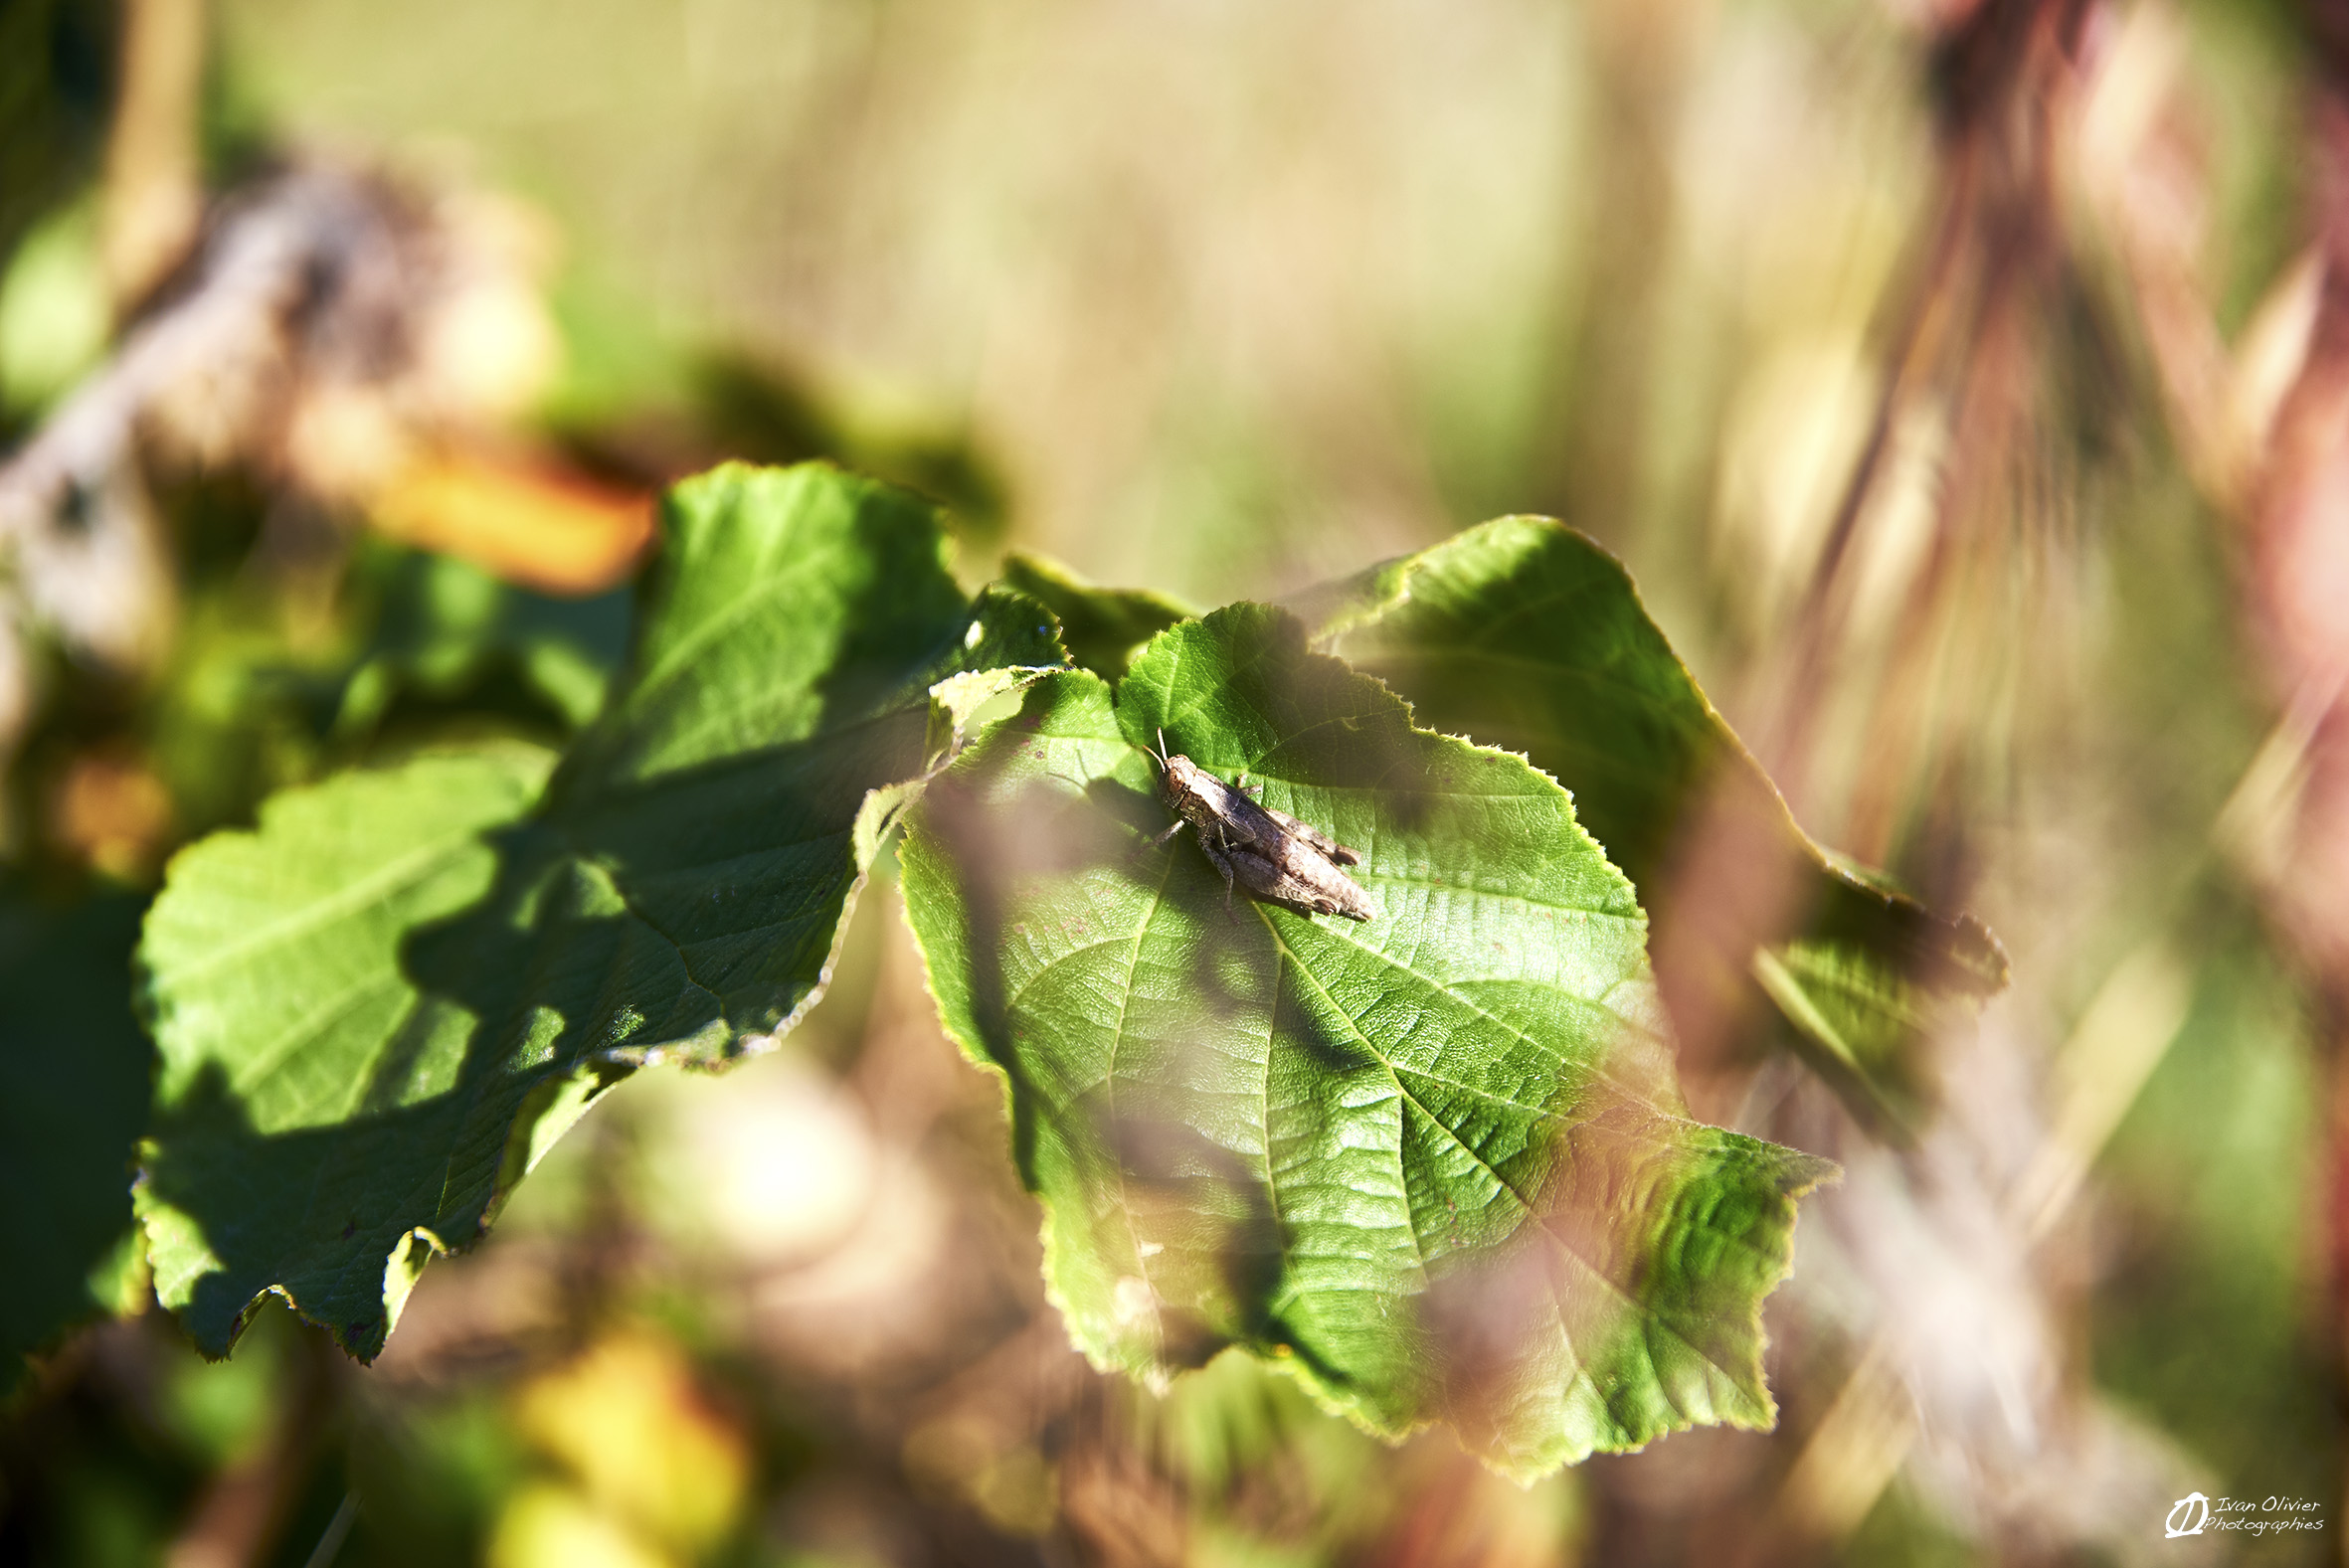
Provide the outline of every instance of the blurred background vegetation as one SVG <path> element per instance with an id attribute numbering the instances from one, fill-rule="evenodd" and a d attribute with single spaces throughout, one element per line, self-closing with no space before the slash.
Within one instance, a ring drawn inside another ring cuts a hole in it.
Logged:
<path id="1" fill-rule="evenodd" d="M 2318 0 L 0 0 L 0 749 L 7 761 L 0 904 L 0 1561 L 69 1564 L 1880 1563 L 2211 1561 L 2236 1543 L 2160 1537 L 2183 1493 L 2314 1499 L 2327 1529 L 2245 1555 L 2329 1560 L 2343 1521 L 2340 1016 L 2349 992 L 2349 24 Z M 288 784 L 462 735 L 568 735 L 619 660 L 653 489 L 716 458 L 831 456 L 947 501 L 974 583 L 1012 545 L 1200 605 L 1281 595 L 1511 511 L 1560 515 L 1626 558 L 1659 619 L 1818 836 L 1992 924 L 2014 958 L 2014 988 L 1938 1047 L 1939 1118 L 1911 1144 L 1871 1140 L 1787 1064 L 1685 1064 L 1700 1113 L 1838 1155 L 1848 1181 L 1805 1211 L 1795 1279 L 1772 1305 L 1778 1434 L 1693 1433 L 1518 1490 L 1434 1433 L 1386 1450 L 1237 1357 L 1153 1393 L 1089 1371 L 1047 1305 L 994 1092 L 939 1035 L 884 873 L 859 904 L 832 994 L 783 1051 L 719 1080 L 641 1074 L 557 1149 L 478 1252 L 429 1270 L 385 1358 L 362 1370 L 272 1306 L 229 1362 L 205 1365 L 151 1307 L 123 1193 L 147 1088 L 127 956 L 169 852 Z M 291 234 L 276 261 L 235 245 Z"/>

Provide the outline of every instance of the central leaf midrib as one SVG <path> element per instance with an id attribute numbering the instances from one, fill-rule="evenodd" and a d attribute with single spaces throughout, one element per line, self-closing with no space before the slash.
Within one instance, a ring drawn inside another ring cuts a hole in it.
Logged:
<path id="1" fill-rule="evenodd" d="M 1358 1022 L 1340 1006 L 1285 943 L 1265 907 L 1258 903 L 1254 910 L 1279 953 L 1303 974 L 1329 1005 L 1347 1019 L 1350 1026 L 1393 1076 L 1393 1069 L 1362 1034 Z M 1396 1170 L 1408 1231 L 1413 1241 L 1415 1263 L 1422 1288 L 1429 1286 L 1425 1244 L 1409 1199 L 1410 1182 L 1399 1138 L 1395 1150 Z M 1270 1056 L 1274 1043 L 1274 1032 L 1269 1022 L 1265 1088 L 1264 1139 L 1269 1186 L 1271 1138 L 1269 1108 Z M 1267 1019 L 1277 1020 L 1279 1001 L 1277 985 Z M 1288 1243 L 1283 1236 L 1284 1251 Z"/>
<path id="2" fill-rule="evenodd" d="M 365 996 L 390 988 L 410 987 L 409 979 L 395 966 L 373 970 L 310 1008 L 270 1042 L 255 1051 L 253 1059 L 229 1083 L 238 1095 L 248 1096 L 272 1076 L 295 1051 L 310 1042 L 324 1027 L 325 1021 L 351 1013 Z M 399 1023 L 396 1019 L 393 1028 L 367 1046 L 365 1066 L 372 1066 Z M 279 1128 L 319 1125 L 309 1122 L 282 1124 Z"/>
<path id="3" fill-rule="evenodd" d="M 703 617 L 693 628 L 666 648 L 657 664 L 646 670 L 643 677 L 626 697 L 615 718 L 637 711 L 646 698 L 692 671 L 698 651 L 779 596 L 804 594 L 810 583 L 829 580 L 820 569 L 841 554 L 842 541 L 834 539 L 818 553 L 801 555 L 795 572 L 769 575 Z M 775 542 L 779 553 L 787 553 L 791 540 L 807 528 L 805 503 L 793 507 Z"/>
<path id="4" fill-rule="evenodd" d="M 1140 956 L 1159 909 L 1163 906 L 1166 875 L 1163 871 L 1159 886 L 1152 891 L 1149 905 L 1134 932 L 1124 984 L 1120 988 L 1119 1014 L 1113 1027 L 1110 1057 L 1105 1076 L 1106 1108 L 1111 1127 L 1117 1126 L 1116 1095 L 1119 1058 L 1122 1048 Z M 1151 1281 L 1149 1265 L 1140 1226 L 1132 1206 L 1123 1157 L 1113 1151 L 1113 1164 L 1117 1175 L 1119 1208 L 1125 1216 L 1138 1276 L 1150 1294 L 1155 1321 L 1157 1314 L 1158 1292 Z"/>
<path id="5" fill-rule="evenodd" d="M 362 909 L 388 902 L 391 888 L 422 886 L 441 865 L 453 861 L 495 822 L 469 825 L 404 854 L 367 874 L 303 904 L 290 913 L 256 930 L 240 941 L 218 948 L 172 972 L 175 985 L 184 986 L 263 950 L 282 945 L 289 946 Z"/>
<path id="6" fill-rule="evenodd" d="M 1505 1174 L 1414 1094 L 1402 1081 L 1402 1071 L 1369 1038 L 1357 1019 L 1332 996 L 1313 971 L 1274 929 L 1273 937 L 1283 956 L 1339 1015 L 1344 1018 L 1356 1039 L 1387 1071 L 1398 1093 L 1450 1138 L 1455 1144 L 1489 1174 L 1500 1189 L 1508 1193 L 1520 1206 L 1525 1218 L 1565 1257 L 1578 1266 L 1584 1274 L 1626 1305 L 1636 1320 L 1680 1342 L 1703 1363 L 1724 1378 L 1734 1387 L 1738 1383 L 1735 1374 L 1716 1361 L 1706 1350 L 1690 1339 L 1611 1278 L 1551 1228 L 1527 1196 L 1518 1190 Z M 1501 1019 L 1494 1019 L 1496 1023 L 1514 1033 L 1531 1045 L 1536 1043 Z M 1689 1417 L 1666 1390 L 1665 1398 L 1685 1420 Z M 1438 1082 L 1452 1082 L 1434 1075 L 1411 1070 L 1418 1076 Z M 1361 949 L 1365 954 L 1384 959 L 1385 956 L 1369 949 Z M 1411 1228 L 1417 1240 L 1416 1215 L 1411 1220 Z M 1665 1389 L 1660 1375 L 1654 1377 L 1658 1389 Z M 1458 1084 L 1463 1091 L 1475 1093 L 1471 1086 Z M 1609 1082 L 1615 1082 L 1601 1071 L 1597 1076 Z M 1415 973 L 1402 965 L 1394 964 L 1407 973 Z M 1645 1103 L 1625 1090 L 1636 1103 Z M 1435 988 L 1447 994 L 1454 994 L 1440 986 Z M 1423 979 L 1422 984 L 1433 984 Z M 1269 918 L 1265 923 L 1271 929 Z"/>
<path id="7" fill-rule="evenodd" d="M 1423 974 L 1381 949 L 1369 947 L 1355 939 L 1351 932 L 1339 928 L 1316 927 L 1353 947 L 1374 961 L 1407 976 L 1425 989 L 1452 999 L 1478 1017 L 1509 1034 L 1529 1048 L 1564 1066 L 1568 1057 L 1563 1050 L 1554 1050 L 1517 1025 L 1488 1011 L 1450 985 Z M 1637 1029 L 1638 1025 L 1601 1001 L 1582 996 L 1539 980 L 1510 982 L 1540 985 L 1568 996 L 1578 1003 L 1594 1008 L 1614 1018 L 1626 1028 Z M 1631 1103 L 1649 1105 L 1648 1097 L 1601 1065 L 1589 1069 L 1593 1078 L 1614 1085 Z M 1451 1082 L 1438 1075 L 1413 1068 L 1432 1081 Z M 1283 952 L 1293 952 L 1283 943 Z M 1387 1060 L 1381 1052 L 1380 1061 Z"/>

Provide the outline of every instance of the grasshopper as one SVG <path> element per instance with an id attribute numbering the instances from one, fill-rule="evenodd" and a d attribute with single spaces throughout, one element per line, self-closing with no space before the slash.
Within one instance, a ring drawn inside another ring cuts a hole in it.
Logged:
<path id="1" fill-rule="evenodd" d="M 1164 793 L 1177 819 L 1153 841 L 1162 846 L 1185 825 L 1193 826 L 1202 849 L 1224 876 L 1228 899 L 1235 882 L 1254 897 L 1305 913 L 1339 914 L 1365 923 L 1376 914 L 1367 894 L 1339 868 L 1358 864 L 1361 855 L 1310 825 L 1251 799 L 1244 772 L 1229 785 L 1180 755 L 1168 756 L 1162 729 L 1154 758 L 1162 766 Z"/>

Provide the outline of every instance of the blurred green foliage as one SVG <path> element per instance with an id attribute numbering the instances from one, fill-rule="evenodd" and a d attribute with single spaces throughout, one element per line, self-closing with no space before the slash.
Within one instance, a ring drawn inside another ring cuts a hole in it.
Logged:
<path id="1" fill-rule="evenodd" d="M 12 258 L 28 227 L 65 196 L 94 167 L 109 109 L 118 22 L 114 7 L 99 0 L 9 0 L 0 7 L 0 257 Z"/>
<path id="2" fill-rule="evenodd" d="M 153 1051 L 128 1007 L 127 975 L 142 900 L 118 890 L 80 900 L 47 897 L 12 874 L 0 885 L 0 1183 L 11 1196 L 0 1224 L 0 1251 L 8 1257 L 10 1282 L 0 1306 L 0 1382 L 20 1382 L 23 1355 L 55 1337 L 62 1326 L 96 1313 L 121 1310 L 145 1294 L 131 1243 L 128 1183 L 136 1138 L 145 1125 Z"/>

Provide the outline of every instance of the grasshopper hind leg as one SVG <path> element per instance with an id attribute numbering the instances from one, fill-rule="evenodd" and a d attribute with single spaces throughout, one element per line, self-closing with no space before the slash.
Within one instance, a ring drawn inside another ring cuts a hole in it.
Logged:
<path id="1" fill-rule="evenodd" d="M 1200 842 L 1208 857 L 1221 873 L 1225 884 L 1225 895 L 1224 906 L 1227 919 L 1236 923 L 1237 917 L 1232 904 L 1234 885 L 1234 870 L 1229 855 L 1208 840 L 1207 835 L 1201 833 Z"/>

